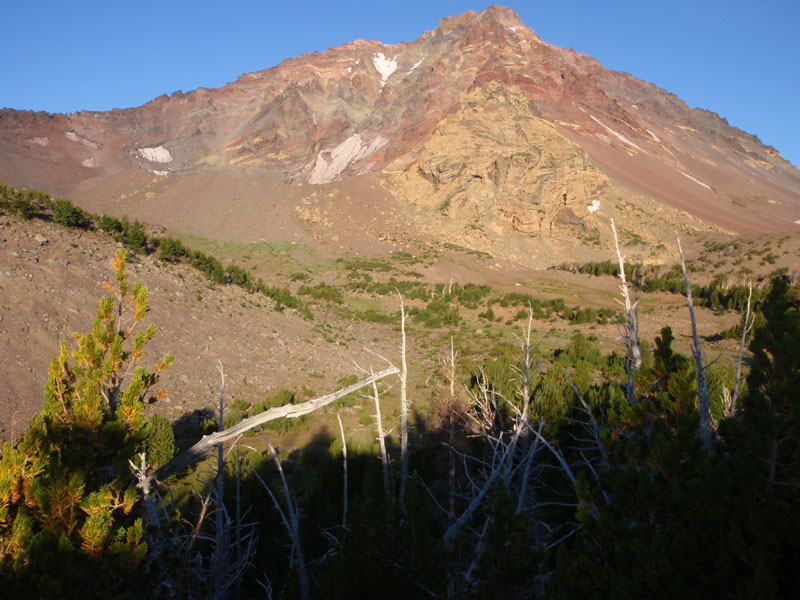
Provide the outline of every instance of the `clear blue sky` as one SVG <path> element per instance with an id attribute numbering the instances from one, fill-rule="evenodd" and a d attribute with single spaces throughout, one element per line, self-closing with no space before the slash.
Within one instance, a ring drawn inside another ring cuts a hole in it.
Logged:
<path id="1" fill-rule="evenodd" d="M 218 87 L 245 73 L 271 67 L 285 58 L 362 38 L 391 43 L 416 39 L 423 31 L 435 28 L 441 17 L 486 8 L 486 3 L 441 0 L 385 2 L 356 0 L 344 3 L 275 0 L 214 2 L 203 0 L 80 1 L 1 0 L 0 8 L 3 24 L 0 45 L 0 106 L 57 112 L 137 106 L 161 94 L 204 87 Z M 545 41 L 592 55 L 608 67 L 632 73 L 678 95 L 691 106 L 708 108 L 773 146 L 796 165 L 800 163 L 800 0 L 532 0 L 527 2 L 508 0 L 507 4 Z"/>

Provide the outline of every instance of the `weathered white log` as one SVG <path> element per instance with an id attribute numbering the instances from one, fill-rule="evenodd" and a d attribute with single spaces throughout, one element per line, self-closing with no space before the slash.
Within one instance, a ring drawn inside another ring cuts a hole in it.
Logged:
<path id="1" fill-rule="evenodd" d="M 234 439 L 252 429 L 267 422 L 281 418 L 295 418 L 309 414 L 321 408 L 330 404 L 336 400 L 386 377 L 400 373 L 399 369 L 393 366 L 337 391 L 300 404 L 275 407 L 242 421 L 236 425 L 225 430 L 207 435 L 191 447 L 183 452 L 163 466 L 154 473 L 139 481 L 138 486 L 140 490 L 149 489 L 155 481 L 162 481 L 168 477 L 188 467 L 207 456 L 217 444 L 221 444 Z"/>

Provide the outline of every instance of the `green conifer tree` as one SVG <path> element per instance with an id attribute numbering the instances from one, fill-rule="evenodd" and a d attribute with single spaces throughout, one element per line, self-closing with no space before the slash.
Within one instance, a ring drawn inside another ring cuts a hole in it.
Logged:
<path id="1" fill-rule="evenodd" d="M 116 286 L 104 284 L 113 296 L 102 299 L 90 333 L 73 335 L 76 346 L 71 352 L 68 343 L 62 342 L 58 357 L 51 362 L 43 408 L 16 446 L 6 442 L 0 460 L 0 581 L 9 597 L 124 597 L 126 578 L 136 569 L 147 551 L 141 520 L 133 514 L 136 497 L 128 461 L 146 446 L 148 430 L 143 401 L 147 392 L 174 358 L 168 354 L 151 372 L 141 365 L 143 349 L 155 333 L 155 326 L 141 327 L 148 310 L 148 290 L 138 282 L 130 286 L 125 271 L 127 252 L 120 249 L 111 263 L 116 273 Z"/>

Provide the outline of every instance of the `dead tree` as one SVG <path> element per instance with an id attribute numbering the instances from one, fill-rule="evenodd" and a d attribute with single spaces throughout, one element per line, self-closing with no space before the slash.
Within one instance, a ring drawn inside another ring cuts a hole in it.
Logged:
<path id="1" fill-rule="evenodd" d="M 261 429 L 261 434 L 268 448 L 270 455 L 274 462 L 282 483 L 286 508 L 285 510 L 266 482 L 255 469 L 252 471 L 269 495 L 292 542 L 292 558 L 297 561 L 297 566 L 302 600 L 310 600 L 310 584 L 299 532 L 299 513 L 297 505 L 290 492 L 287 480 L 276 451 Z"/>
<path id="2" fill-rule="evenodd" d="M 213 487 L 213 494 L 216 507 L 216 538 L 215 551 L 212 557 L 212 570 L 214 574 L 214 595 L 218 595 L 226 587 L 224 573 L 226 564 L 228 560 L 227 552 L 229 548 L 229 541 L 225 526 L 225 512 L 223 494 L 223 476 L 224 466 L 223 443 L 219 442 L 217 446 L 217 463 L 215 483 Z M 218 433 L 224 432 L 224 395 L 225 377 L 221 361 L 218 366 L 221 380 L 219 391 L 218 426 Z"/>
<path id="3" fill-rule="evenodd" d="M 705 446 L 710 447 L 712 438 L 708 383 L 707 378 L 707 366 L 704 359 L 697 330 L 696 319 L 693 304 L 691 283 L 688 274 L 678 232 L 675 231 L 683 275 L 685 280 L 687 301 L 692 329 L 692 343 L 691 350 L 695 360 L 699 403 L 700 423 L 700 436 Z"/>
<path id="4" fill-rule="evenodd" d="M 401 414 L 401 471 L 400 494 L 400 504 L 402 509 L 405 510 L 405 494 L 408 477 L 408 419 L 409 403 L 407 397 L 407 372 L 406 349 L 405 313 L 403 297 L 397 292 L 400 299 L 401 319 L 401 368 L 399 372 L 400 386 Z"/>
<path id="5" fill-rule="evenodd" d="M 247 419 L 223 431 L 207 435 L 191 447 L 174 458 L 155 472 L 147 475 L 138 481 L 137 487 L 143 494 L 145 489 L 152 490 L 157 481 L 161 481 L 201 460 L 220 444 L 233 440 L 253 429 L 267 422 L 281 418 L 296 418 L 313 412 L 332 403 L 336 400 L 388 376 L 399 374 L 400 370 L 393 366 L 372 375 L 340 390 L 300 404 L 275 407 Z"/>
<path id="6" fill-rule="evenodd" d="M 733 395 L 731 399 L 730 412 L 729 416 L 735 416 L 737 408 L 737 404 L 741 389 L 741 370 L 747 335 L 751 332 L 756 316 L 751 315 L 752 281 L 748 284 L 748 298 L 745 312 L 742 324 L 742 333 L 741 337 L 736 370 L 736 380 Z"/>
<path id="7" fill-rule="evenodd" d="M 621 253 L 614 221 L 610 219 L 619 266 L 620 288 L 624 304 L 626 322 L 623 327 L 623 338 L 626 344 L 626 368 L 627 380 L 626 397 L 629 405 L 635 401 L 633 371 L 637 371 L 641 368 L 642 357 L 638 342 L 638 314 L 637 310 L 638 300 L 632 304 L 630 299 L 628 285 L 625 274 L 624 263 L 624 257 Z"/>
<path id="8" fill-rule="evenodd" d="M 344 430 L 340 415 L 340 413 L 337 413 L 337 418 L 340 430 L 343 446 L 342 450 L 343 454 L 343 505 L 342 528 L 347 529 L 348 496 L 348 474 L 347 451 L 346 439 Z"/>
<path id="9" fill-rule="evenodd" d="M 383 480 L 385 492 L 388 498 L 390 492 L 389 479 L 389 467 L 385 439 L 386 433 L 383 429 L 379 395 L 376 381 L 373 381 L 372 383 L 376 414 L 376 424 L 378 432 L 378 438 L 380 446 L 383 476 Z"/>

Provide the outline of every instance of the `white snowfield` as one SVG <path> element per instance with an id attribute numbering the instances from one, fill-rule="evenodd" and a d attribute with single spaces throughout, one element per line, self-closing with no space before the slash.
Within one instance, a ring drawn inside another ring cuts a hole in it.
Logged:
<path id="1" fill-rule="evenodd" d="M 710 186 L 687 173 L 679 169 L 677 169 L 682 175 L 703 187 L 710 190 L 712 189 Z"/>
<path id="2" fill-rule="evenodd" d="M 366 143 L 359 134 L 354 134 L 333 148 L 321 151 L 317 157 L 309 177 L 309 183 L 316 184 L 328 183 L 338 178 L 343 171 L 352 164 L 369 156 L 386 144 L 389 140 L 378 135 L 371 143 Z"/>
<path id="3" fill-rule="evenodd" d="M 648 132 L 655 142 L 659 143 L 660 141 L 660 140 L 656 135 L 655 133 L 648 129 L 645 130 Z"/>
<path id="4" fill-rule="evenodd" d="M 592 201 L 592 202 L 588 207 L 587 205 L 587 209 L 590 214 L 597 212 L 600 208 L 600 201 L 596 199 Z"/>
<path id="5" fill-rule="evenodd" d="M 42 147 L 46 147 L 50 142 L 48 138 L 46 137 L 35 137 L 26 141 L 28 141 L 28 142 L 42 146 Z"/>
<path id="6" fill-rule="evenodd" d="M 98 144 L 86 139 L 79 136 L 74 132 L 69 131 L 65 133 L 65 137 L 69 140 L 83 145 L 90 148 L 95 149 L 99 148 Z"/>
<path id="7" fill-rule="evenodd" d="M 794 223 L 798 225 L 800 225 L 800 219 L 799 219 L 794 222 Z"/>
<path id="8" fill-rule="evenodd" d="M 94 168 L 96 167 L 95 160 L 94 158 L 87 158 L 82 160 L 82 166 L 88 168 Z"/>
<path id="9" fill-rule="evenodd" d="M 406 73 L 409 74 L 410 74 L 423 62 L 424 58 L 424 57 L 421 59 L 413 65 L 411 69 Z"/>
<path id="10" fill-rule="evenodd" d="M 383 53 L 377 53 L 373 58 L 373 63 L 377 71 L 381 74 L 382 80 L 381 85 L 384 86 L 389 77 L 397 70 L 397 61 L 394 59 L 385 57 Z"/>
<path id="11" fill-rule="evenodd" d="M 597 123 L 602 127 L 621 141 L 626 144 L 644 153 L 644 150 L 623 135 L 617 132 L 603 123 L 598 119 L 592 115 L 589 115 L 591 119 Z"/>
<path id="12" fill-rule="evenodd" d="M 164 163 L 170 163 L 173 159 L 169 150 L 163 146 L 156 147 L 139 148 L 138 153 L 141 157 L 151 162 Z"/>
<path id="13" fill-rule="evenodd" d="M 170 172 L 167 170 L 150 170 L 150 172 L 158 176 L 167 176 Z"/>

